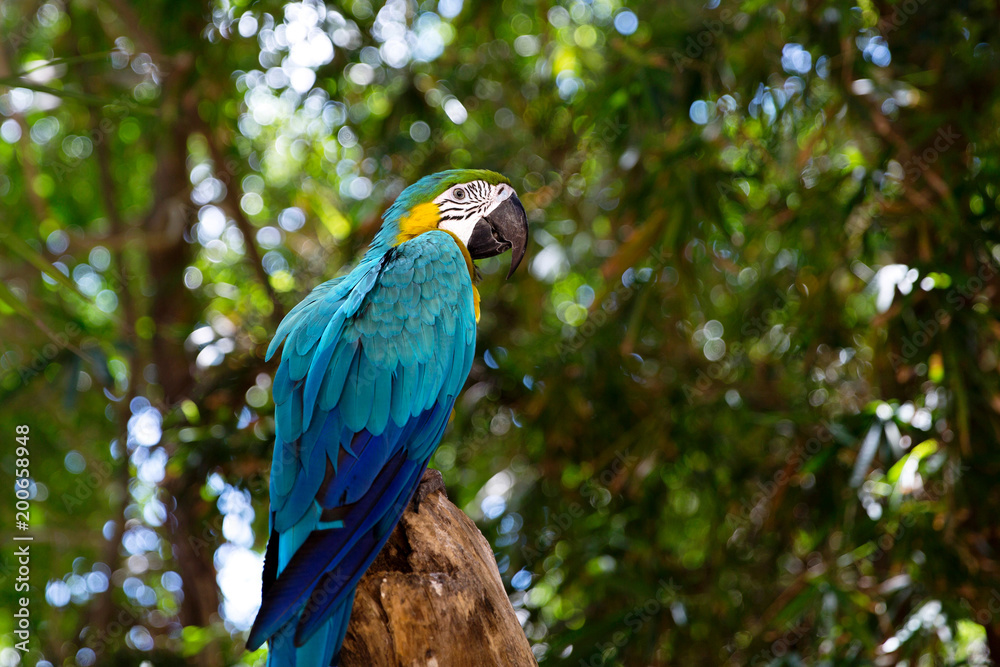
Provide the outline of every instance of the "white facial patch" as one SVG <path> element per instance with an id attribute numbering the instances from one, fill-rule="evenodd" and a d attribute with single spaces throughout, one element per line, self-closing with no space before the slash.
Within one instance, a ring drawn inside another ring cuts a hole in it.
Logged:
<path id="1" fill-rule="evenodd" d="M 463 243 L 467 245 L 476 224 L 484 217 L 490 214 L 502 203 L 514 194 L 514 189 L 508 184 L 491 185 L 480 180 L 453 186 L 432 201 L 438 206 L 440 213 L 439 228 L 454 233 Z"/>

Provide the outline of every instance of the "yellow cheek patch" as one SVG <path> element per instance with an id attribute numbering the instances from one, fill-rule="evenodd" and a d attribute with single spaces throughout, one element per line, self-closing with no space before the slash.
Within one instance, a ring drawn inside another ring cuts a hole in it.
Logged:
<path id="1" fill-rule="evenodd" d="M 408 241 L 423 233 L 437 228 L 439 220 L 439 208 L 432 202 L 416 205 L 407 216 L 402 217 L 399 223 L 400 233 L 395 245 Z"/>

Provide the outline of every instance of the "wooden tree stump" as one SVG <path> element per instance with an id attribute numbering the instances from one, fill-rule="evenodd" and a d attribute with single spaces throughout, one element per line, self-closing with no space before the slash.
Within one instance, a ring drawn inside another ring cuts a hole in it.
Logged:
<path id="1" fill-rule="evenodd" d="M 341 656 L 341 667 L 444 667 L 533 666 L 537 664 L 502 584 L 492 550 L 474 523 L 448 499 L 440 472 L 428 468 L 415 495 L 387 543 L 359 584 L 349 627 Z"/>

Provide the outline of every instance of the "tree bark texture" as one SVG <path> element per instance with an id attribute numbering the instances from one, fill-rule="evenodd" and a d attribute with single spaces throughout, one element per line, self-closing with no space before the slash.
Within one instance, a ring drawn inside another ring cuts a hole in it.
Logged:
<path id="1" fill-rule="evenodd" d="M 537 664 L 502 584 L 491 547 L 472 521 L 447 498 L 440 472 L 428 469 L 407 509 L 388 542 L 361 581 L 356 596 L 352 616 L 341 657 L 341 667 L 446 667 L 533 666 Z"/>

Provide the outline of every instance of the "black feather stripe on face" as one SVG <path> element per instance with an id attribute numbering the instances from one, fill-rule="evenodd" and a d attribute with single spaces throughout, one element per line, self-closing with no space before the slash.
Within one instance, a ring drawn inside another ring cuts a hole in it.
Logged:
<path id="1" fill-rule="evenodd" d="M 454 196 L 453 192 L 444 197 L 439 204 L 440 221 L 454 221 L 481 216 L 489 206 L 492 196 L 492 188 L 486 183 L 482 181 L 473 181 L 456 187 L 464 190 L 466 196 L 460 200 Z"/>
<path id="2" fill-rule="evenodd" d="M 506 194 L 510 186 L 506 184 L 492 185 L 488 180 L 479 179 L 461 183 L 457 183 L 439 195 L 434 201 L 438 208 L 438 228 L 452 232 L 462 243 L 468 243 L 474 231 L 474 227 L 502 202 L 500 196 Z M 456 194 L 461 189 L 461 198 Z"/>

